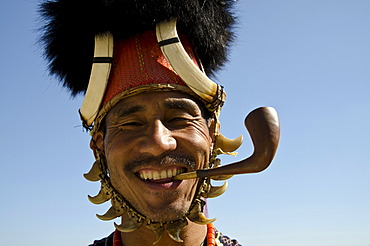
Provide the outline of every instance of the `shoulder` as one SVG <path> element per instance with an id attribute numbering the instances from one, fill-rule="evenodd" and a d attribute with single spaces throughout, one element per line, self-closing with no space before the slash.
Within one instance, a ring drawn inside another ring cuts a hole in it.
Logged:
<path id="1" fill-rule="evenodd" d="M 108 237 L 98 240 L 95 240 L 94 243 L 89 245 L 90 246 L 112 246 L 113 244 L 113 234 L 115 233 L 110 234 Z"/>
<path id="2" fill-rule="evenodd" d="M 242 246 L 242 245 L 238 243 L 238 241 L 234 239 L 230 239 L 229 237 L 222 234 L 221 232 L 217 231 L 216 232 L 216 245 L 225 246 Z"/>

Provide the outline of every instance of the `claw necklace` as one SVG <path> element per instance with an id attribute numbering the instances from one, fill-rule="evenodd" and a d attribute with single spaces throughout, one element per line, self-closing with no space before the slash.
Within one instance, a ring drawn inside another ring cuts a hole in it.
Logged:
<path id="1" fill-rule="evenodd" d="M 100 204 L 105 202 L 111 200 L 112 207 L 103 215 L 97 215 L 99 219 L 106 220 L 111 220 L 121 216 L 125 213 L 129 215 L 129 220 L 124 222 L 120 225 L 114 224 L 117 230 L 124 232 L 131 232 L 142 226 L 145 226 L 153 232 L 156 237 L 155 244 L 160 240 L 164 232 L 167 232 L 170 237 L 177 242 L 181 242 L 183 241 L 180 237 L 180 232 L 184 227 L 188 225 L 188 220 L 203 225 L 210 224 L 216 220 L 207 218 L 203 212 L 203 208 L 205 204 L 204 198 L 211 198 L 220 195 L 225 191 L 227 186 L 221 187 L 212 187 L 208 178 L 201 179 L 200 187 L 186 215 L 176 220 L 164 222 L 154 221 L 148 218 L 139 212 L 118 192 L 114 188 L 111 184 L 107 168 L 107 164 L 104 154 L 98 151 L 98 157 L 89 173 L 84 175 L 87 180 L 94 181 L 101 181 L 101 191 L 94 197 L 89 196 L 90 201 L 95 204 Z"/>
<path id="2" fill-rule="evenodd" d="M 207 246 L 215 246 L 216 244 L 216 239 L 215 241 L 216 234 L 215 236 L 216 232 L 215 229 L 212 223 L 208 224 L 207 225 L 207 234 L 206 238 Z M 113 246 L 121 246 L 122 244 L 121 238 L 121 234 L 117 229 L 114 233 L 113 238 Z"/>

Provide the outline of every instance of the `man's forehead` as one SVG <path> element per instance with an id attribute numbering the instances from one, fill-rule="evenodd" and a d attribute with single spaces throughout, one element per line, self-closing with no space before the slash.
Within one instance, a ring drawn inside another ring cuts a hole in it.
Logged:
<path id="1" fill-rule="evenodd" d="M 189 95 L 179 92 L 151 92 L 149 93 L 143 93 L 129 97 L 124 99 L 118 103 L 110 110 L 109 114 L 119 115 L 126 114 L 148 110 L 150 108 L 155 107 L 167 109 L 180 109 L 194 111 L 201 111 L 198 101 Z"/>

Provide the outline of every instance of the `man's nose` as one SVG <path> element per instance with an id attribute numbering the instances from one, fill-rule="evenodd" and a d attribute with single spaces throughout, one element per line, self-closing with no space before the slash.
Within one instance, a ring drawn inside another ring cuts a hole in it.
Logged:
<path id="1" fill-rule="evenodd" d="M 141 152 L 144 153 L 150 154 L 154 156 L 159 156 L 165 152 L 176 149 L 177 145 L 176 139 L 172 135 L 171 130 L 166 127 L 161 120 L 155 120 L 150 126 L 147 130 L 147 134 L 145 134 L 145 138 L 141 144 Z"/>

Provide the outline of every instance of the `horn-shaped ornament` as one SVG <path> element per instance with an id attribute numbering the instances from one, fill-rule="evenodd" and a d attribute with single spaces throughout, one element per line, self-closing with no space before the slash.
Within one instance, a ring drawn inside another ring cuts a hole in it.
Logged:
<path id="1" fill-rule="evenodd" d="M 175 241 L 179 242 L 183 242 L 183 241 L 180 237 L 180 232 L 188 223 L 186 219 L 182 219 L 184 220 L 173 221 L 175 222 L 170 222 L 167 226 L 167 231 L 169 236 Z"/>
<path id="2" fill-rule="evenodd" d="M 111 68 L 113 53 L 113 37 L 111 33 L 106 33 L 104 34 L 95 36 L 95 43 L 94 56 L 92 68 L 89 82 L 88 86 L 83 103 L 79 111 L 81 119 L 83 123 L 84 127 L 89 128 L 93 123 L 96 117 L 105 92 L 107 86 Z"/>
<path id="3" fill-rule="evenodd" d="M 238 138 L 234 139 L 230 139 L 221 134 L 219 134 L 216 138 L 215 144 L 215 148 L 217 149 L 221 149 L 224 152 L 232 152 L 238 149 L 241 145 L 243 141 L 243 137 L 241 134 Z"/>
<path id="4" fill-rule="evenodd" d="M 254 147 L 254 151 L 252 155 L 246 159 L 241 161 L 216 168 L 211 169 L 199 170 L 192 172 L 179 174 L 173 178 L 176 180 L 182 180 L 195 178 L 214 177 L 212 176 L 230 175 L 261 172 L 269 166 L 273 159 L 278 146 L 280 135 L 280 128 L 277 113 L 274 108 L 268 107 L 262 107 L 254 110 L 245 118 L 245 125 L 251 137 Z"/>
<path id="5" fill-rule="evenodd" d="M 153 245 L 159 242 L 163 235 L 164 229 L 165 229 L 162 223 L 151 223 L 147 225 L 147 228 L 154 232 L 156 238 L 154 243 L 153 244 Z"/>
<path id="6" fill-rule="evenodd" d="M 102 182 L 101 184 L 101 188 L 98 194 L 95 196 L 94 197 L 88 196 L 89 201 L 92 203 L 97 204 L 101 204 L 107 201 L 112 198 L 113 195 L 112 188 L 108 187 L 108 185 L 107 185 Z"/>
<path id="7" fill-rule="evenodd" d="M 137 220 L 136 218 L 132 218 L 127 221 L 122 223 L 121 225 L 117 225 L 115 222 L 114 225 L 116 229 L 122 232 L 130 232 L 134 231 L 140 227 L 141 227 L 144 221 L 144 220 L 141 219 Z"/>
<path id="8" fill-rule="evenodd" d="M 88 180 L 93 182 L 101 180 L 102 171 L 100 165 L 100 160 L 96 160 L 93 164 L 93 165 L 89 172 L 84 174 L 84 178 Z"/>
<path id="9" fill-rule="evenodd" d="M 164 55 L 174 70 L 194 93 L 195 93 L 208 103 L 212 104 L 212 107 L 216 107 L 223 104 L 226 96 L 221 87 L 207 77 L 208 76 L 197 67 L 189 56 L 181 43 L 176 27 L 176 19 L 171 19 L 171 20 L 158 23 L 156 26 L 156 32 L 158 43 Z"/>
<path id="10" fill-rule="evenodd" d="M 203 194 L 202 193 L 202 197 L 207 198 L 214 198 L 219 196 L 223 194 L 226 190 L 228 186 L 228 182 L 226 180 L 222 186 L 214 186 L 210 185 L 210 188 L 208 192 Z"/>
<path id="11" fill-rule="evenodd" d="M 97 217 L 102 220 L 106 221 L 107 220 L 111 220 L 121 216 L 124 214 L 125 210 L 122 209 L 117 211 L 113 205 L 112 207 L 110 207 L 108 211 L 105 214 L 101 215 L 97 214 Z"/>
<path id="12" fill-rule="evenodd" d="M 189 212 L 188 219 L 191 220 L 191 221 L 201 225 L 205 225 L 211 223 L 213 223 L 216 219 L 208 219 L 202 211 L 202 204 L 200 204 L 205 202 L 203 201 L 198 201 Z"/>

